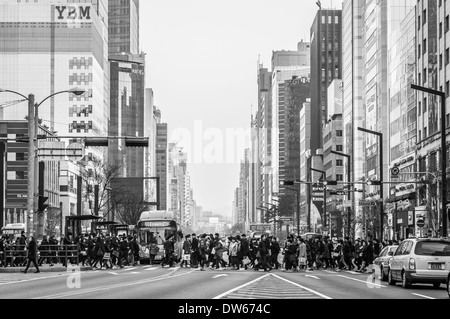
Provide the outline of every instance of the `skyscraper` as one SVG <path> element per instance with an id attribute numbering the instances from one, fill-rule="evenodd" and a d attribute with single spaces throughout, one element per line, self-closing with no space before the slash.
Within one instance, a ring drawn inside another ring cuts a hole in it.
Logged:
<path id="1" fill-rule="evenodd" d="M 312 123 L 321 122 L 319 138 L 321 141 L 322 133 L 322 127 L 328 119 L 327 108 L 327 95 L 328 87 L 334 79 L 342 79 L 342 10 L 319 10 L 313 23 L 311 29 L 311 115 L 313 116 Z M 316 134 L 313 134 L 312 146 L 318 143 L 314 141 Z M 322 140 L 319 145 L 323 145 Z M 314 154 L 316 150 L 312 150 Z"/>
<path id="2" fill-rule="evenodd" d="M 109 14 L 109 54 L 113 55 L 122 53 L 139 54 L 139 0 L 108 0 Z"/>
<path id="3" fill-rule="evenodd" d="M 161 123 L 163 124 L 157 124 L 156 147 L 156 176 L 160 178 L 160 199 L 161 201 L 160 206 L 161 210 L 166 210 L 168 206 L 167 203 L 167 195 L 168 191 L 167 186 L 168 155 L 168 128 L 167 124 Z"/>

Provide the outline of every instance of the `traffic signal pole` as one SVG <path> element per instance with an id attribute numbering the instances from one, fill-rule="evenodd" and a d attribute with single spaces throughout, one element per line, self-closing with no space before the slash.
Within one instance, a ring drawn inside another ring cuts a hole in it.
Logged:
<path id="1" fill-rule="evenodd" d="M 34 134 L 35 128 L 35 112 L 34 108 L 35 102 L 35 96 L 31 93 L 28 98 L 28 134 L 29 138 L 28 149 L 28 174 L 27 197 L 27 214 L 26 218 L 27 228 L 27 235 L 30 236 L 34 234 L 34 230 L 35 202 L 35 169 L 35 165 L 34 156 L 35 158 L 34 142 L 33 142 L 35 138 Z"/>

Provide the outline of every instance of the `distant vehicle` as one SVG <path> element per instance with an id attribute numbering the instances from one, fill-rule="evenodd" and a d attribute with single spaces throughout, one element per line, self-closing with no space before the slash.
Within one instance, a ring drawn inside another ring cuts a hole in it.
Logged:
<path id="1" fill-rule="evenodd" d="M 270 232 L 258 231 L 254 232 L 253 231 L 250 235 L 250 238 L 253 238 L 258 240 L 261 239 L 262 235 L 264 235 L 264 234 L 268 236 L 270 236 Z"/>
<path id="2" fill-rule="evenodd" d="M 374 260 L 374 264 L 380 267 L 381 275 L 381 280 L 384 281 L 388 281 L 389 265 L 390 258 L 391 260 L 394 255 L 395 251 L 397 250 L 398 246 L 386 246 L 380 253 L 378 257 Z"/>
<path id="3" fill-rule="evenodd" d="M 171 238 L 175 238 L 176 240 L 180 240 L 178 233 L 182 228 L 175 218 L 174 213 L 167 211 L 146 211 L 142 213 L 136 228 L 137 231 L 138 241 L 141 247 L 140 254 L 140 258 L 143 262 L 150 261 L 149 251 L 148 247 L 151 242 L 155 241 L 159 247 L 159 251 L 155 258 L 155 262 L 161 262 L 164 256 L 164 247 L 163 245 L 165 241 Z"/>
<path id="4" fill-rule="evenodd" d="M 314 233 L 304 233 L 306 234 L 302 234 L 299 236 L 305 240 L 305 241 L 309 241 L 310 239 L 315 240 L 315 238 L 317 238 L 322 239 L 323 235 L 322 234 Z"/>
<path id="5" fill-rule="evenodd" d="M 15 240 L 16 238 L 20 238 L 21 236 L 22 231 L 26 231 L 26 225 L 24 224 L 9 224 L 5 226 L 4 226 L 1 231 L 2 231 L 2 235 L 8 235 L 11 240 Z"/>
<path id="6" fill-rule="evenodd" d="M 395 285 L 397 281 L 401 282 L 403 288 L 408 288 L 415 283 L 421 283 L 432 284 L 436 289 L 442 284 L 446 284 L 448 280 L 448 274 L 450 270 L 450 240 L 436 239 L 412 238 L 403 241 L 397 249 L 389 264 L 389 270 L 388 281 L 389 285 Z"/>

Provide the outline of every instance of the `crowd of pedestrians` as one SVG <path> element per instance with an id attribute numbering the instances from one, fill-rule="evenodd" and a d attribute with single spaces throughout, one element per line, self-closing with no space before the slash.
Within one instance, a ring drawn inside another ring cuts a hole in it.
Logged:
<path id="1" fill-rule="evenodd" d="M 325 236 L 313 238 L 306 240 L 300 236 L 291 235 L 282 244 L 276 237 L 264 235 L 260 238 L 247 238 L 246 234 L 221 238 L 219 234 L 204 234 L 200 236 L 190 234 L 185 236 L 183 240 L 177 240 L 173 237 L 168 239 L 164 243 L 165 253 L 162 266 L 174 267 L 178 264 L 182 267 L 200 268 L 203 272 L 206 268 L 223 270 L 227 268 L 234 270 L 246 270 L 251 269 L 269 271 L 273 269 L 280 269 L 286 271 L 312 271 L 321 269 L 338 271 L 347 270 L 358 272 L 369 272 L 368 268 L 378 256 L 385 245 L 399 244 L 395 242 L 388 242 L 380 243 L 377 239 L 371 240 L 358 239 L 352 242 L 349 238 L 339 239 Z"/>
<path id="2" fill-rule="evenodd" d="M 65 267 L 68 263 L 76 265 L 91 266 L 95 269 L 110 269 L 121 268 L 138 264 L 140 247 L 137 241 L 137 236 L 131 236 L 123 235 L 113 236 L 101 234 L 84 234 L 74 237 L 72 233 L 69 233 L 58 241 L 54 236 L 44 236 L 42 241 L 39 245 L 33 237 L 27 238 L 23 232 L 21 236 L 14 240 L 7 236 L 0 237 L 0 265 L 3 267 L 26 267 L 26 272 L 31 262 L 35 263 L 37 271 L 39 272 L 38 266 L 46 264 L 52 267 L 56 264 L 60 264 Z"/>
<path id="3" fill-rule="evenodd" d="M 358 239 L 352 242 L 349 238 L 339 239 L 326 237 L 317 237 L 306 240 L 300 236 L 291 235 L 281 243 L 278 238 L 264 234 L 259 238 L 248 238 L 245 234 L 227 237 L 222 237 L 218 234 L 186 235 L 179 233 L 168 238 L 163 242 L 164 254 L 161 266 L 200 268 L 201 272 L 207 268 L 220 270 L 229 269 L 243 271 L 248 269 L 270 271 L 274 269 L 297 272 L 301 270 L 310 271 L 325 269 L 338 271 L 347 270 L 365 273 L 386 245 L 398 245 L 398 242 L 388 242 L 380 243 L 377 239 L 371 240 Z M 73 238 L 71 232 L 58 241 L 54 236 L 45 236 L 39 246 L 33 237 L 26 238 L 24 233 L 15 240 L 5 235 L 0 240 L 1 267 L 26 267 L 25 273 L 33 262 L 37 273 L 43 264 L 47 264 L 51 267 L 58 263 L 67 267 L 67 263 L 91 266 L 95 269 L 114 269 L 139 264 L 141 247 L 137 240 L 137 236 L 121 235 L 115 236 L 100 234 L 82 234 Z M 153 265 L 160 248 L 155 239 L 147 245 L 150 256 L 150 264 Z"/>

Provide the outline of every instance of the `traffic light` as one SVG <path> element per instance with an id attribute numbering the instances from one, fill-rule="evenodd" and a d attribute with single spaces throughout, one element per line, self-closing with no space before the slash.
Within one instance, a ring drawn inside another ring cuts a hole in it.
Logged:
<path id="1" fill-rule="evenodd" d="M 109 142 L 108 138 L 88 138 L 84 140 L 85 144 L 85 147 L 107 147 L 109 146 Z"/>
<path id="2" fill-rule="evenodd" d="M 131 147 L 142 148 L 149 147 L 149 138 L 127 138 L 125 141 L 126 148 L 127 147 Z"/>
<path id="3" fill-rule="evenodd" d="M 38 210 L 41 214 L 42 213 L 50 206 L 47 203 L 47 202 L 49 198 L 40 195 L 39 197 L 38 206 Z"/>
<path id="4" fill-rule="evenodd" d="M 293 181 L 286 181 L 282 182 L 282 185 L 285 186 L 294 186 L 295 184 L 295 182 Z"/>
<path id="5" fill-rule="evenodd" d="M 324 184 L 328 186 L 337 186 L 338 184 L 338 182 L 336 181 L 325 181 Z"/>
<path id="6" fill-rule="evenodd" d="M 380 181 L 368 181 L 367 184 L 369 186 L 382 186 L 382 182 Z"/>

